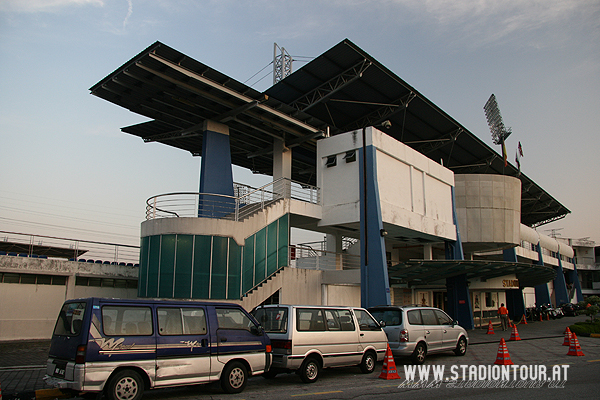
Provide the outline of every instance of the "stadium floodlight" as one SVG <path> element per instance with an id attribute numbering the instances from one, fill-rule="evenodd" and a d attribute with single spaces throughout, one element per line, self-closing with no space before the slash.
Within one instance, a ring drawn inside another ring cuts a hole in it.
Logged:
<path id="1" fill-rule="evenodd" d="M 489 126 L 494 144 L 499 145 L 503 143 L 506 139 L 512 132 L 511 128 L 506 128 L 503 123 L 501 114 L 494 94 L 492 94 L 486 103 L 484 109 L 488 125 Z"/>

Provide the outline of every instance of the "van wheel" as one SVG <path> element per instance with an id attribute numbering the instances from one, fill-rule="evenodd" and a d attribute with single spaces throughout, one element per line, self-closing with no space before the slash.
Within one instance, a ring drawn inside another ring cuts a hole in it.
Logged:
<path id="1" fill-rule="evenodd" d="M 413 364 L 420 365 L 424 363 L 426 355 L 426 349 L 425 344 L 421 342 L 417 344 L 417 345 L 411 356 L 411 361 L 412 359 Z"/>
<path id="2" fill-rule="evenodd" d="M 133 370 L 127 369 L 118 372 L 111 378 L 107 385 L 106 394 L 108 400 L 138 400 L 142 397 L 144 389 L 144 384 L 139 374 Z"/>
<path id="3" fill-rule="evenodd" d="M 305 360 L 302 365 L 299 372 L 302 381 L 306 383 L 313 383 L 317 381 L 319 377 L 320 367 L 319 363 L 314 357 L 310 357 Z"/>
<path id="4" fill-rule="evenodd" d="M 465 338 L 463 337 L 461 337 L 458 342 L 456 347 L 454 350 L 455 355 L 459 356 L 463 356 L 466 354 L 467 348 L 467 342 Z"/>
<path id="5" fill-rule="evenodd" d="M 247 383 L 247 372 L 245 366 L 241 363 L 236 361 L 231 363 L 226 366 L 221 375 L 221 386 L 223 390 L 227 393 L 238 393 L 242 392 L 245 387 Z"/>
<path id="6" fill-rule="evenodd" d="M 362 373 L 367 374 L 371 373 L 374 371 L 376 362 L 376 357 L 374 353 L 370 351 L 369 351 L 365 353 L 359 366 L 361 370 Z"/>

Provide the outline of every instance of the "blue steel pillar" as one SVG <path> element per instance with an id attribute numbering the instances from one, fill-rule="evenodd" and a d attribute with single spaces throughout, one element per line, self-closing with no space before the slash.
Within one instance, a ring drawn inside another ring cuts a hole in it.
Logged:
<path id="1" fill-rule="evenodd" d="M 461 326 L 466 329 L 474 329 L 474 322 L 469 291 L 466 274 L 462 274 L 457 276 L 446 278 L 447 296 L 448 307 L 447 311 L 454 320 L 458 320 Z M 456 228 L 456 241 L 446 242 L 446 259 L 453 260 L 464 260 L 464 256 L 456 212 L 455 194 L 453 186 L 451 192 L 452 199 L 453 221 Z"/>
<path id="2" fill-rule="evenodd" d="M 520 319 L 522 315 L 525 315 L 525 305 L 523 295 L 522 288 L 517 289 L 510 289 L 506 290 L 506 306 L 509 311 L 509 317 L 514 320 Z M 511 262 L 517 262 L 516 247 L 511 247 L 513 248 L 503 250 L 503 257 L 504 261 Z"/>
<path id="3" fill-rule="evenodd" d="M 554 267 L 557 274 L 554 280 L 555 306 L 557 307 L 563 304 L 570 302 L 566 285 L 566 283 L 562 266 L 562 262 L 560 257 L 560 253 L 557 252 L 558 266 Z"/>
<path id="4" fill-rule="evenodd" d="M 543 304 L 547 304 L 551 303 L 550 299 L 550 295 L 547 283 L 545 283 L 535 286 L 535 290 L 536 306 L 540 307 L 539 306 Z M 538 253 L 538 260 L 537 265 L 544 265 L 541 246 L 539 242 L 536 246 Z"/>
<path id="5" fill-rule="evenodd" d="M 577 302 L 582 301 L 584 300 L 580 283 L 575 262 L 574 265 L 574 270 L 570 271 L 569 272 L 569 277 L 570 281 L 574 286 L 576 295 L 575 297 L 575 301 Z"/>
<path id="6" fill-rule="evenodd" d="M 206 121 L 204 124 L 199 193 L 209 193 L 230 196 L 234 196 L 231 156 L 230 149 L 229 130 L 227 126 L 213 121 Z M 199 198 L 198 217 L 218 218 L 222 217 L 235 211 L 235 200 L 231 197 L 212 196 L 204 194 Z"/>
<path id="7" fill-rule="evenodd" d="M 361 171 L 360 186 L 360 232 L 361 254 L 361 305 L 365 308 L 380 305 L 391 305 L 389 283 L 384 238 L 381 233 L 383 229 L 376 169 L 375 149 L 372 145 L 366 146 L 365 139 L 366 134 L 363 128 L 363 148 L 359 150 L 359 166 Z"/>

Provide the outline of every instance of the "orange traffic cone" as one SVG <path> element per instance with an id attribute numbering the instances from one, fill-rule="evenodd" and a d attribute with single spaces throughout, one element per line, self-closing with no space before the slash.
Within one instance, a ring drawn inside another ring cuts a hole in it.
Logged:
<path id="1" fill-rule="evenodd" d="M 511 361 L 508 351 L 504 338 L 501 338 L 498 350 L 496 359 L 494 363 L 494 364 L 501 365 L 511 365 L 515 364 Z"/>
<path id="2" fill-rule="evenodd" d="M 572 336 L 572 338 L 570 342 L 570 347 L 568 352 L 567 355 L 580 356 L 584 356 L 584 354 L 581 350 L 576 334 L 573 331 Z"/>
<path id="3" fill-rule="evenodd" d="M 539 315 L 539 320 L 540 322 L 543 321 L 542 314 L 541 312 Z"/>
<path id="4" fill-rule="evenodd" d="M 520 322 L 520 324 L 527 324 L 527 320 L 524 314 L 523 315 L 523 316 Z"/>
<path id="5" fill-rule="evenodd" d="M 520 341 L 521 339 L 517 330 L 517 329 L 516 325 L 513 325 L 511 335 L 509 339 L 511 341 Z"/>
<path id="6" fill-rule="evenodd" d="M 565 346 L 570 346 L 570 342 L 571 340 L 572 334 L 568 326 L 565 330 L 564 335 L 564 340 L 562 345 Z"/>
<path id="7" fill-rule="evenodd" d="M 387 380 L 396 379 L 400 379 L 402 378 L 398 375 L 396 365 L 390 348 L 388 343 L 383 365 L 382 373 L 378 377 Z"/>
<path id="8" fill-rule="evenodd" d="M 488 325 L 488 329 L 486 333 L 487 334 L 495 334 L 495 332 L 494 332 L 491 320 L 490 320 Z"/>
<path id="9" fill-rule="evenodd" d="M 513 324 L 511 320 L 509 318 L 508 321 L 508 327 L 511 328 L 513 327 Z"/>

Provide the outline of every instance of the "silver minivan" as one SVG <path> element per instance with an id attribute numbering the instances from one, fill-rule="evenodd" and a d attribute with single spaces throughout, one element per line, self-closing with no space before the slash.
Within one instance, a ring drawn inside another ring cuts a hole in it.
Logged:
<path id="1" fill-rule="evenodd" d="M 387 346 L 387 338 L 385 333 L 370 313 L 364 309 L 356 307 L 329 306 L 281 305 L 266 305 L 253 309 L 252 314 L 260 323 L 271 340 L 273 360 L 270 370 L 263 375 L 267 378 L 272 378 L 283 372 L 296 372 L 305 383 L 317 382 L 321 368 L 358 365 L 363 373 L 373 373 L 376 362 L 384 359 Z"/>
<path id="2" fill-rule="evenodd" d="M 469 339 L 466 330 L 462 327 L 442 310 L 434 307 L 418 306 L 379 306 L 368 308 L 369 312 L 379 321 L 385 325 L 384 329 L 388 337 L 389 345 L 394 356 L 409 356 L 414 364 L 422 364 L 427 354 L 441 352 L 452 351 L 460 357 L 466 354 Z"/>

